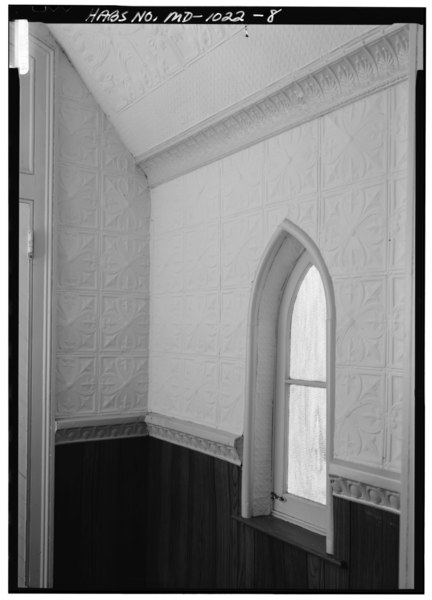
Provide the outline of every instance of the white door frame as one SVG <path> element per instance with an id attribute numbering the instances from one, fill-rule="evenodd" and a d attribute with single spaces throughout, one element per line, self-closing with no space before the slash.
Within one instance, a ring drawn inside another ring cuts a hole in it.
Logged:
<path id="1" fill-rule="evenodd" d="M 52 393 L 52 336 L 52 280 L 53 276 L 52 261 L 53 253 L 52 230 L 53 140 L 54 61 L 54 48 L 32 34 L 30 25 L 29 46 L 30 52 L 34 57 L 35 70 L 34 87 L 34 118 L 29 119 L 28 129 L 34 128 L 35 152 L 35 167 L 33 171 L 20 173 L 19 197 L 34 197 L 35 217 L 33 268 L 33 287 L 32 326 L 29 337 L 31 368 L 29 387 L 30 393 L 28 429 L 29 448 L 28 460 L 27 547 L 26 586 L 32 588 L 52 587 L 53 542 L 54 424 Z"/>

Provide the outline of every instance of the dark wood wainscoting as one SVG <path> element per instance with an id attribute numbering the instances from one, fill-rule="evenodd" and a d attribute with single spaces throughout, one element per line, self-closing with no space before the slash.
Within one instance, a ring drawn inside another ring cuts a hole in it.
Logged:
<path id="1" fill-rule="evenodd" d="M 146 582 L 144 553 L 147 531 L 146 521 L 148 488 L 146 471 L 148 447 L 148 438 L 125 439 L 78 443 L 57 446 L 55 462 L 54 553 L 54 589 L 69 591 L 108 591 L 144 587 Z"/>
<path id="2" fill-rule="evenodd" d="M 399 520 L 398 515 L 335 498 L 335 517 L 336 553 L 346 564 L 340 567 L 253 529 L 233 519 L 232 515 L 239 514 L 241 473 L 238 466 L 152 438 L 136 439 L 78 443 L 56 447 L 55 537 L 54 585 L 56 590 L 123 591 L 158 591 L 217 590 L 221 591 L 360 590 L 396 590 L 398 575 L 398 544 Z"/>

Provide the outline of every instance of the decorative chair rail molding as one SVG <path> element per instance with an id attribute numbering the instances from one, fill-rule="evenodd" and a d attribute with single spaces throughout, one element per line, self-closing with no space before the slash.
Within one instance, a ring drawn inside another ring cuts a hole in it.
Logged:
<path id="1" fill-rule="evenodd" d="M 148 435 L 147 425 L 144 420 L 144 416 L 132 418 L 102 419 L 94 423 L 88 422 L 58 421 L 55 439 L 56 445 L 69 443 L 135 437 L 139 437 Z"/>
<path id="2" fill-rule="evenodd" d="M 241 466 L 243 440 L 242 436 L 209 427 L 154 413 L 150 413 L 145 415 L 102 417 L 89 419 L 63 419 L 56 422 L 55 445 L 79 442 L 103 440 L 132 437 L 150 436 L 222 459 Z"/>
<path id="3" fill-rule="evenodd" d="M 150 436 L 200 452 L 232 463 L 237 465 L 241 465 L 242 459 L 242 451 L 243 437 L 237 435 L 194 423 L 188 422 L 154 413 L 149 413 L 146 418 L 149 434 Z"/>
<path id="4" fill-rule="evenodd" d="M 408 26 L 391 26 L 382 37 L 360 41 L 355 49 L 350 45 L 345 54 L 329 62 L 328 57 L 311 72 L 311 68 L 299 71 L 295 81 L 248 106 L 197 132 L 190 132 L 188 136 L 150 156 L 138 156 L 137 160 L 147 176 L 151 187 L 184 174 L 283 131 L 320 116 L 358 98 L 389 86 L 407 77 L 408 69 Z"/>
<path id="5" fill-rule="evenodd" d="M 400 512 L 400 493 L 393 490 L 387 490 L 383 488 L 349 479 L 341 476 L 330 475 L 330 480 L 333 496 L 335 496 L 356 502 L 369 505 L 399 514 Z"/>

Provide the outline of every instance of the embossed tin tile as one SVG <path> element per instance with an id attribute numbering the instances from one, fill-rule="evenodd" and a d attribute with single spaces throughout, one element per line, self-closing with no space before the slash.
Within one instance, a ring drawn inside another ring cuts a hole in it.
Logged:
<path id="1" fill-rule="evenodd" d="M 59 172 L 59 187 L 58 200 L 56 207 L 57 221 L 59 225 L 83 228 L 97 228 L 99 220 L 98 218 L 99 198 L 99 181 L 97 172 L 82 169 L 75 166 L 63 165 Z"/>
<path id="2" fill-rule="evenodd" d="M 334 457 L 359 464 L 382 467 L 384 452 L 384 428 L 386 411 L 385 406 L 385 375 L 362 370 L 346 369 L 336 369 L 335 437 L 334 442 Z"/>
<path id="3" fill-rule="evenodd" d="M 246 339 L 247 329 L 248 309 L 250 298 L 250 293 L 248 289 L 226 291 L 222 292 L 221 297 L 220 347 L 221 357 L 241 358 L 245 356 L 246 350 Z"/>
<path id="4" fill-rule="evenodd" d="M 393 179 L 390 185 L 390 212 L 389 235 L 389 263 L 390 269 L 395 270 L 405 269 L 406 265 L 407 241 L 406 235 L 407 227 L 407 180 L 403 177 Z"/>
<path id="5" fill-rule="evenodd" d="M 334 281 L 337 320 L 336 339 L 336 363 L 341 364 L 347 364 L 361 366 L 385 367 L 386 361 L 387 313 L 386 308 L 386 283 L 382 278 L 366 278 L 356 278 L 338 279 Z"/>
<path id="6" fill-rule="evenodd" d="M 183 296 L 173 295 L 153 295 L 151 303 L 151 325 L 150 348 L 151 352 L 169 353 L 170 352 L 176 353 L 182 352 L 183 347 L 184 307 L 184 303 Z"/>
<path id="7" fill-rule="evenodd" d="M 98 347 L 97 332 L 98 334 L 98 303 L 97 296 L 93 294 L 86 294 L 82 292 L 65 292 L 57 294 L 57 311 L 56 315 L 57 321 L 56 329 L 57 349 L 57 353 L 96 352 Z"/>
<path id="8" fill-rule="evenodd" d="M 390 470 L 397 472 L 401 472 L 402 442 L 402 426 L 404 395 L 404 381 L 403 377 L 397 374 L 391 373 L 389 376 L 387 386 L 387 409 L 385 417 L 385 427 L 387 444 L 384 463 L 384 467 Z"/>
<path id="9" fill-rule="evenodd" d="M 271 138 L 267 143 L 266 170 L 265 174 L 267 191 L 266 198 L 266 203 L 286 202 L 294 196 L 310 194 L 317 191 L 318 165 L 318 121 L 316 120 L 290 130 L 278 136 Z"/>
<path id="10" fill-rule="evenodd" d="M 184 394 L 185 362 L 183 358 L 173 357 L 168 355 L 162 356 L 154 355 L 150 357 L 149 370 L 149 396 L 148 407 L 150 411 L 168 415 L 181 417 L 183 413 Z"/>
<path id="11" fill-rule="evenodd" d="M 132 356 L 123 354 L 120 356 L 101 356 L 100 362 L 101 366 L 100 379 L 100 404 L 102 412 L 126 412 L 144 409 L 146 405 L 147 387 L 147 358 L 140 356 Z"/>
<path id="12" fill-rule="evenodd" d="M 186 295 L 184 299 L 183 334 L 185 352 L 200 355 L 217 355 L 219 347 L 219 297 L 218 293 L 197 294 L 191 295 Z"/>
<path id="13" fill-rule="evenodd" d="M 184 178 L 178 178 L 155 188 L 151 193 L 151 216 L 154 236 L 168 232 L 177 232 L 183 227 L 184 200 L 185 196 L 184 187 Z"/>
<path id="14" fill-rule="evenodd" d="M 167 293 L 175 293 L 182 290 L 184 277 L 183 272 L 184 267 L 183 248 L 183 235 L 177 233 L 172 235 L 168 234 L 154 238 L 152 249 L 152 269 L 151 273 L 152 279 L 152 293 L 162 294 Z"/>
<path id="15" fill-rule="evenodd" d="M 58 140 L 58 159 L 87 167 L 95 167 L 99 166 L 99 146 L 100 142 L 99 121 L 99 114 L 97 108 L 86 108 L 82 106 L 76 106 L 73 102 L 63 101 L 60 105 L 58 113 L 59 117 L 58 125 L 59 129 Z"/>
<path id="16" fill-rule="evenodd" d="M 184 384 L 184 400 L 182 410 L 183 417 L 184 419 L 213 426 L 216 424 L 216 407 L 218 395 L 219 381 L 218 362 L 213 360 L 198 357 L 193 359 L 186 359 L 184 362 L 185 375 Z"/>
<path id="17" fill-rule="evenodd" d="M 219 229 L 217 224 L 210 223 L 184 232 L 184 289 L 188 291 L 193 290 L 199 290 L 203 291 L 217 288 L 219 284 L 219 274 L 220 270 L 219 253 Z"/>
<path id="18" fill-rule="evenodd" d="M 57 231 L 55 246 L 57 272 L 56 355 L 56 398 L 58 415 L 64 417 L 143 410 L 147 402 L 149 311 L 149 251 L 150 198 L 145 177 L 123 145 L 111 125 L 65 57 L 60 55 L 56 92 L 59 111 L 59 127 L 58 146 L 55 157 L 58 198 L 55 209 Z"/>
<path id="19" fill-rule="evenodd" d="M 322 252 L 332 275 L 344 274 L 351 275 L 385 270 L 387 262 L 387 213 L 386 182 L 364 184 L 323 196 L 321 202 L 321 231 L 320 236 Z"/>
<path id="20" fill-rule="evenodd" d="M 244 380 L 245 374 L 242 362 L 233 362 L 221 361 L 220 367 L 221 371 L 221 388 L 220 403 L 218 411 L 218 427 L 234 433 L 241 433 L 243 429 L 244 389 Z"/>
<path id="21" fill-rule="evenodd" d="M 138 237 L 134 237 L 127 235 L 114 235 L 102 234 L 101 274 L 102 289 L 106 290 L 115 291 L 148 293 L 149 261 L 149 245 L 148 240 Z"/>
<path id="22" fill-rule="evenodd" d="M 236 286 L 243 287 L 251 284 L 255 276 L 256 269 L 262 252 L 263 238 L 262 240 L 263 233 L 262 212 L 245 215 L 245 216 L 223 223 L 222 228 L 221 252 L 222 272 L 222 287 L 227 286 Z"/>
<path id="23" fill-rule="evenodd" d="M 143 177 L 143 172 L 136 165 L 133 157 L 120 140 L 114 128 L 105 116 L 103 119 L 103 128 L 102 132 L 103 140 L 101 159 L 103 169 L 111 173 L 115 171 Z"/>
<path id="24" fill-rule="evenodd" d="M 142 236 L 149 235 L 150 203 L 149 194 L 144 181 L 122 175 L 105 175 L 103 181 L 103 186 L 101 202 L 101 216 L 102 226 L 105 231 L 116 231 L 129 234 L 139 232 Z"/>
<path id="25" fill-rule="evenodd" d="M 184 226 L 196 226 L 213 220 L 219 218 L 220 211 L 219 206 L 219 201 L 221 180 L 220 175 L 221 167 L 220 163 L 214 163 L 187 174 L 184 178 Z"/>
<path id="26" fill-rule="evenodd" d="M 120 295 L 102 295 L 101 300 L 101 314 L 100 319 L 101 341 L 101 349 L 103 352 L 110 351 L 120 353 L 148 352 L 149 308 L 149 302 L 147 298 L 136 296 L 122 294 Z"/>
<path id="27" fill-rule="evenodd" d="M 61 51 L 57 53 L 58 65 L 56 82 L 57 90 L 57 94 L 63 98 L 75 101 L 75 102 L 87 104 L 91 106 L 95 104 L 94 100 L 88 89 L 77 72 L 64 53 Z"/>
<path id="28" fill-rule="evenodd" d="M 97 410 L 97 403 L 96 399 L 97 391 L 97 358 L 93 356 L 64 355 L 56 357 L 56 368 L 55 372 L 56 376 L 55 387 L 57 414 L 64 416 L 94 414 Z"/>
<path id="29" fill-rule="evenodd" d="M 222 176 L 221 185 L 222 215 L 226 217 L 240 213 L 250 209 L 255 209 L 262 206 L 263 196 L 263 179 L 264 149 L 263 144 L 258 144 L 228 157 L 222 161 Z"/>
<path id="30" fill-rule="evenodd" d="M 345 185 L 365 179 L 385 175 L 387 163 L 387 92 L 384 91 L 354 102 L 323 117 L 322 122 L 322 165 L 321 169 L 323 189 Z"/>
<path id="31" fill-rule="evenodd" d="M 405 170 L 408 165 L 408 82 L 403 82 L 389 89 L 390 99 L 390 162 L 392 171 L 398 171 Z"/>
<path id="32" fill-rule="evenodd" d="M 59 230 L 57 236 L 57 281 L 60 288 L 90 290 L 97 288 L 99 265 L 99 259 L 98 248 L 99 236 L 97 232 L 88 232 L 76 229 L 69 228 Z"/>
<path id="33" fill-rule="evenodd" d="M 390 276 L 388 280 L 388 304 L 387 311 L 389 324 L 388 345 L 388 363 L 390 367 L 401 369 L 405 367 L 407 357 L 405 355 L 406 317 L 406 280 L 404 276 Z"/>

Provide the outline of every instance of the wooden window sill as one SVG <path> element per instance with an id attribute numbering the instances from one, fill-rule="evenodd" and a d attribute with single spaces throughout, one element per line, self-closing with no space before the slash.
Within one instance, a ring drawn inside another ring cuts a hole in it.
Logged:
<path id="1" fill-rule="evenodd" d="M 298 548 L 340 567 L 344 567 L 346 563 L 332 555 L 327 554 L 325 548 L 326 541 L 324 536 L 318 534 L 272 516 L 253 517 L 248 519 L 234 515 L 233 518 L 243 524 L 254 529 Z"/>

